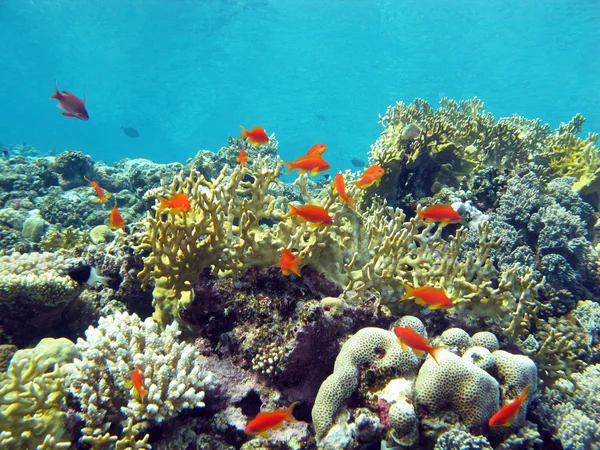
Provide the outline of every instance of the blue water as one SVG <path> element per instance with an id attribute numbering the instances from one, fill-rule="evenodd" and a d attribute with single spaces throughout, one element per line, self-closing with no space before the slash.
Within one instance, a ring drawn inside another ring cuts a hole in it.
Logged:
<path id="1" fill-rule="evenodd" d="M 97 159 L 112 162 L 123 157 L 145 157 L 159 162 L 184 161 L 201 149 L 219 150 L 229 135 L 239 135 L 239 126 L 263 125 L 268 133 L 276 132 L 283 158 L 294 158 L 318 141 L 329 145 L 328 156 L 334 170 L 349 167 L 352 156 L 364 158 L 380 131 L 376 116 L 397 100 L 408 102 L 419 96 L 436 104 L 443 95 L 458 99 L 480 96 L 496 117 L 519 114 L 549 122 L 554 126 L 580 111 L 588 120 L 585 131 L 600 131 L 600 1 L 512 1 L 276 0 L 177 0 L 0 0 L 0 84 L 3 94 L 0 144 L 27 142 L 45 152 L 51 150 L 80 149 Z M 50 97 L 56 78 L 61 89 L 82 96 L 85 88 L 90 122 L 64 118 Z M 127 138 L 120 129 L 121 125 L 136 127 L 142 136 L 138 139 Z"/>

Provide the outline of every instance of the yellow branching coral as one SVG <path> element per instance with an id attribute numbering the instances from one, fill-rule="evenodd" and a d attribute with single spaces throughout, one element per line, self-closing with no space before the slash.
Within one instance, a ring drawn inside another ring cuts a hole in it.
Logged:
<path id="1" fill-rule="evenodd" d="M 56 367 L 52 372 L 46 372 L 49 363 L 41 363 L 43 355 L 32 356 L 28 358 L 22 359 L 10 365 L 7 374 L 0 374 L 0 431 L 0 448 L 5 449 L 16 449 L 20 450 L 42 448 L 69 448 L 70 440 L 59 442 L 65 435 L 65 416 L 61 409 L 63 399 L 67 393 L 64 370 L 60 367 Z"/>

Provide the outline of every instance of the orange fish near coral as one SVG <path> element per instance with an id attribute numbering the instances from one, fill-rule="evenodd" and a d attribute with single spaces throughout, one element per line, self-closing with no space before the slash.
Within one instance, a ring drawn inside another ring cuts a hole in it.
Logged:
<path id="1" fill-rule="evenodd" d="M 327 146 L 324 144 L 315 144 L 310 148 L 306 154 L 297 158 L 296 161 L 299 161 L 303 159 L 315 157 L 319 157 L 323 155 L 327 149 Z"/>
<path id="2" fill-rule="evenodd" d="M 185 193 L 179 193 L 174 195 L 168 199 L 162 197 L 158 197 L 161 203 L 159 207 L 159 212 L 166 209 L 170 210 L 168 212 L 173 215 L 183 213 L 183 214 L 187 213 L 190 209 L 190 201 Z"/>
<path id="3" fill-rule="evenodd" d="M 85 95 L 83 100 L 68 92 L 64 91 L 61 94 L 56 80 L 55 93 L 48 99 L 57 99 L 58 101 L 57 107 L 66 111 L 61 114 L 66 117 L 77 118 L 84 121 L 89 120 L 89 115 L 86 109 L 85 102 L 86 104 Z"/>
<path id="4" fill-rule="evenodd" d="M 442 227 L 448 224 L 453 224 L 461 222 L 462 218 L 450 205 L 444 204 L 439 205 L 433 205 L 425 208 L 425 209 L 416 211 L 419 217 L 427 223 L 439 222 Z"/>
<path id="5" fill-rule="evenodd" d="M 297 169 L 299 173 L 304 173 L 309 172 L 310 176 L 314 176 L 323 171 L 329 170 L 330 164 L 319 156 L 315 157 L 309 157 L 293 162 L 282 162 L 288 166 L 287 174 Z"/>
<path id="6" fill-rule="evenodd" d="M 379 186 L 380 181 L 384 174 L 385 174 L 385 170 L 381 166 L 373 165 L 367 169 L 359 179 L 350 183 L 355 185 L 361 189 L 366 189 L 374 184 Z"/>
<path id="7" fill-rule="evenodd" d="M 239 155 L 236 159 L 240 164 L 241 168 L 245 167 L 246 162 L 251 161 L 251 159 L 247 157 L 247 155 L 244 148 L 243 147 L 240 151 Z"/>
<path id="8" fill-rule="evenodd" d="M 141 403 L 144 403 L 146 397 L 148 392 L 143 386 L 143 375 L 141 371 L 137 365 L 134 370 L 131 374 L 131 380 L 136 391 L 141 399 Z"/>
<path id="9" fill-rule="evenodd" d="M 257 434 L 264 438 L 270 438 L 269 430 L 276 430 L 282 427 L 284 421 L 293 422 L 297 422 L 293 415 L 293 408 L 300 402 L 294 402 L 287 409 L 283 408 L 272 412 L 261 412 L 246 425 L 244 432 L 251 435 Z"/>
<path id="10" fill-rule="evenodd" d="M 303 205 L 296 207 L 290 203 L 290 210 L 287 215 L 283 216 L 283 218 L 287 218 L 295 216 L 299 216 L 300 220 L 311 222 L 311 226 L 329 226 L 334 224 L 332 219 L 324 208 L 320 206 L 310 205 Z"/>
<path id="11" fill-rule="evenodd" d="M 439 364 L 437 358 L 437 353 L 446 347 L 442 345 L 440 346 L 430 346 L 428 339 L 418 333 L 410 327 L 394 327 L 393 331 L 397 337 L 404 351 L 407 351 L 407 346 L 411 348 L 416 355 L 420 357 L 425 353 L 429 353 L 435 361 L 435 362 Z"/>
<path id="12" fill-rule="evenodd" d="M 454 307 L 452 300 L 448 297 L 443 289 L 429 286 L 425 286 L 417 288 L 414 288 L 404 283 L 402 283 L 405 289 L 405 296 L 400 300 L 404 300 L 415 297 L 416 299 L 415 303 L 421 305 L 427 305 L 429 310 L 444 309 L 449 309 Z"/>
<path id="13" fill-rule="evenodd" d="M 350 198 L 346 192 L 345 187 L 345 183 L 343 175 L 341 173 L 337 173 L 332 184 L 338 193 L 339 197 L 343 201 L 352 209 L 354 209 L 353 202 L 356 199 Z"/>
<path id="14" fill-rule="evenodd" d="M 125 222 L 123 218 L 117 208 L 117 203 L 115 200 L 114 206 L 109 216 L 110 224 L 111 228 L 116 229 L 120 229 L 125 227 Z"/>
<path id="15" fill-rule="evenodd" d="M 518 398 L 502 407 L 500 410 L 491 417 L 488 423 L 489 427 L 508 427 L 512 424 L 522 404 L 528 397 L 532 387 L 532 385 L 527 385 L 523 390 L 521 394 Z"/>
<path id="16" fill-rule="evenodd" d="M 85 175 L 84 178 L 96 192 L 97 196 L 97 198 L 92 200 L 92 201 L 101 203 L 105 203 L 111 196 L 111 194 L 107 192 L 105 194 L 105 191 L 94 181 L 89 180 Z"/>
<path id="17" fill-rule="evenodd" d="M 283 253 L 280 259 L 280 265 L 283 275 L 287 276 L 292 272 L 297 275 L 301 276 L 300 272 L 298 268 L 298 263 L 301 261 L 302 257 L 297 257 L 286 248 L 285 247 Z"/>
<path id="18" fill-rule="evenodd" d="M 269 143 L 269 139 L 263 127 L 259 127 L 257 126 L 253 128 L 249 131 L 242 126 L 241 127 L 242 131 L 241 135 L 236 139 L 242 139 L 247 138 L 250 143 L 255 146 L 258 146 Z"/>

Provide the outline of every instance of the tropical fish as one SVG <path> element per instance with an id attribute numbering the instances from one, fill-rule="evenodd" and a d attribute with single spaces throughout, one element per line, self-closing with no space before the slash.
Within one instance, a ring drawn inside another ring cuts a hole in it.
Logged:
<path id="1" fill-rule="evenodd" d="M 327 149 L 327 146 L 324 144 L 315 144 L 310 148 L 306 154 L 301 156 L 296 159 L 296 161 L 299 161 L 303 159 L 315 157 L 319 157 L 323 155 Z"/>
<path id="2" fill-rule="evenodd" d="M 416 124 L 412 123 L 407 125 L 403 128 L 401 135 L 401 140 L 406 141 L 412 141 L 416 139 L 420 134 L 421 130 Z"/>
<path id="3" fill-rule="evenodd" d="M 57 99 L 58 101 L 57 107 L 66 111 L 62 113 L 63 116 L 77 118 L 81 120 L 89 120 L 89 116 L 85 104 L 86 102 L 84 93 L 84 99 L 82 100 L 69 92 L 63 91 L 61 95 L 56 80 L 55 92 L 49 99 Z"/>
<path id="4" fill-rule="evenodd" d="M 285 247 L 283 253 L 280 259 L 280 265 L 283 275 L 288 276 L 292 271 L 295 275 L 301 276 L 300 272 L 298 268 L 298 263 L 301 261 L 302 257 L 299 257 L 290 252 L 290 251 Z"/>
<path id="5" fill-rule="evenodd" d="M 378 186 L 382 177 L 386 171 L 381 167 L 376 165 L 373 165 L 366 169 L 362 176 L 358 180 L 351 182 L 361 189 L 365 189 L 375 184 Z"/>
<path id="6" fill-rule="evenodd" d="M 307 157 L 307 158 L 292 162 L 282 162 L 288 166 L 287 174 L 297 169 L 299 173 L 304 173 L 308 172 L 312 176 L 324 171 L 329 170 L 330 164 L 319 156 L 315 157 Z"/>
<path id="7" fill-rule="evenodd" d="M 344 201 L 351 209 L 354 209 L 353 202 L 356 199 L 350 198 L 346 192 L 345 187 L 345 183 L 343 175 L 339 173 L 335 175 L 334 181 L 332 184 L 338 193 L 340 200 Z"/>
<path id="8" fill-rule="evenodd" d="M 85 175 L 84 178 L 96 192 L 97 196 L 97 198 L 92 200 L 92 201 L 101 203 L 105 203 L 111 196 L 111 194 L 107 192 L 106 192 L 99 186 L 97 182 L 89 180 Z"/>
<path id="9" fill-rule="evenodd" d="M 257 434 L 264 438 L 270 438 L 269 430 L 276 430 L 282 427 L 284 421 L 293 422 L 297 422 L 293 415 L 293 408 L 300 402 L 294 402 L 287 409 L 283 408 L 272 412 L 259 412 L 257 416 L 248 423 L 244 431 L 247 434 L 252 435 Z"/>
<path id="10" fill-rule="evenodd" d="M 134 128 L 130 127 L 125 127 L 121 126 L 121 131 L 122 129 L 125 134 L 125 135 L 132 138 L 136 138 L 140 136 L 138 131 Z"/>
<path id="11" fill-rule="evenodd" d="M 451 205 L 445 204 L 441 204 L 439 205 L 433 205 L 421 210 L 417 210 L 416 212 L 419 217 L 427 223 L 439 222 L 442 227 L 448 224 L 453 224 L 461 222 L 462 218 L 452 207 Z"/>
<path id="12" fill-rule="evenodd" d="M 139 396 L 142 404 L 144 402 L 148 392 L 143 386 L 143 375 L 141 371 L 137 365 L 134 371 L 132 371 L 131 376 L 131 380 L 136 391 Z"/>
<path id="13" fill-rule="evenodd" d="M 444 309 L 449 309 L 454 307 L 452 300 L 448 297 L 443 289 L 429 286 L 414 288 L 404 283 L 402 283 L 405 289 L 405 296 L 400 300 L 405 300 L 414 297 L 416 298 L 415 303 L 421 305 L 427 305 L 429 310 Z"/>
<path id="14" fill-rule="evenodd" d="M 269 143 L 269 139 L 263 127 L 259 127 L 257 126 L 253 128 L 249 131 L 242 126 L 241 127 L 242 131 L 241 135 L 236 139 L 242 139 L 247 138 L 250 143 L 255 146 L 258 146 Z"/>
<path id="15" fill-rule="evenodd" d="M 239 153 L 239 155 L 236 159 L 240 164 L 241 168 L 245 167 L 246 162 L 251 161 L 251 160 L 247 155 L 244 148 L 242 148 Z"/>
<path id="16" fill-rule="evenodd" d="M 110 224 L 111 228 L 116 229 L 124 228 L 125 226 L 125 222 L 117 208 L 117 203 L 115 200 L 114 206 L 110 214 L 109 215 Z"/>
<path id="17" fill-rule="evenodd" d="M 288 218 L 294 216 L 298 216 L 301 220 L 311 222 L 311 226 L 329 226 L 334 224 L 332 219 L 323 207 L 314 205 L 303 205 L 296 207 L 289 203 L 290 210 L 287 215 L 283 216 L 283 218 Z"/>
<path id="18" fill-rule="evenodd" d="M 489 419 L 488 425 L 491 427 L 508 427 L 512 424 L 523 402 L 526 400 L 530 393 L 532 385 L 526 385 L 520 396 L 513 401 L 505 405 Z"/>
<path id="19" fill-rule="evenodd" d="M 160 201 L 159 211 L 168 209 L 169 214 L 175 215 L 181 213 L 185 214 L 189 211 L 191 206 L 188 198 L 185 193 L 177 193 L 172 196 L 168 199 L 159 196 L 158 198 Z"/>
<path id="20" fill-rule="evenodd" d="M 407 352 L 407 346 L 411 348 L 416 355 L 420 357 L 426 352 L 431 355 L 435 362 L 439 364 L 437 357 L 438 352 L 447 347 L 443 345 L 437 346 L 430 346 L 428 339 L 418 333 L 410 327 L 394 327 L 393 331 L 397 337 L 404 351 Z"/>
<path id="21" fill-rule="evenodd" d="M 359 158 L 355 157 L 351 159 L 351 161 L 352 165 L 356 167 L 362 167 L 366 166 L 366 162 Z"/>
<path id="22" fill-rule="evenodd" d="M 113 287 L 115 282 L 119 282 L 120 281 L 109 277 L 101 276 L 96 268 L 89 265 L 80 265 L 73 268 L 68 271 L 68 276 L 79 284 L 86 284 L 92 287 L 96 287 L 101 284 L 103 284 L 108 287 Z"/>

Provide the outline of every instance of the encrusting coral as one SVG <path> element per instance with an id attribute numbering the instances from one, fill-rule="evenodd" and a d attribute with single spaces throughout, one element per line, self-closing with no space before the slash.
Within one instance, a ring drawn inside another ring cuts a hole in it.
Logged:
<path id="1" fill-rule="evenodd" d="M 204 406 L 205 393 L 213 386 L 210 374 L 206 372 L 198 361 L 199 354 L 194 346 L 178 341 L 179 332 L 177 323 L 170 325 L 162 333 L 152 319 L 141 320 L 136 314 L 118 313 L 101 319 L 97 328 L 91 327 L 86 332 L 86 340 L 78 339 L 77 346 L 82 358 L 75 360 L 74 364 L 67 366 L 71 390 L 80 403 L 82 416 L 86 422 L 83 432 L 88 443 L 117 442 L 117 436 L 105 436 L 111 426 L 120 423 L 124 428 L 131 419 L 137 434 L 149 426 L 151 422 L 159 422 L 174 416 L 184 409 Z M 143 386 L 148 392 L 144 401 L 134 394 L 131 384 L 132 373 L 138 366 L 143 376 Z"/>

